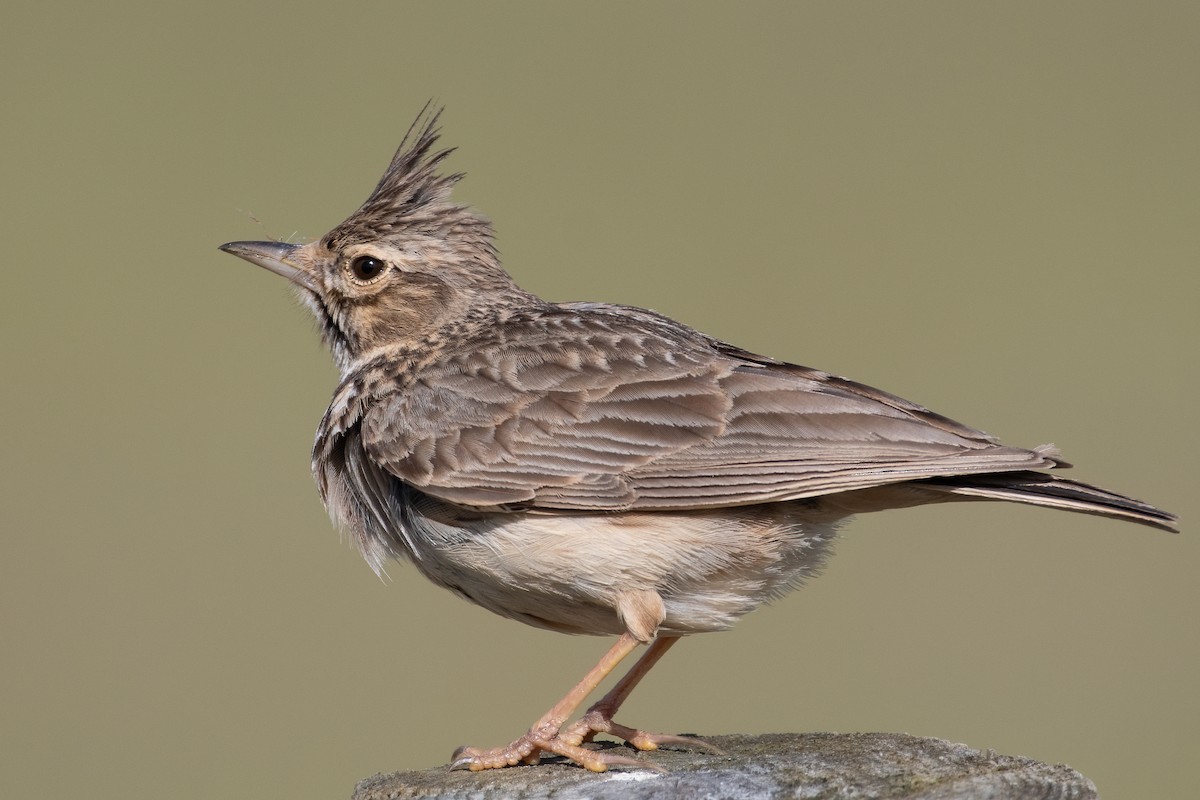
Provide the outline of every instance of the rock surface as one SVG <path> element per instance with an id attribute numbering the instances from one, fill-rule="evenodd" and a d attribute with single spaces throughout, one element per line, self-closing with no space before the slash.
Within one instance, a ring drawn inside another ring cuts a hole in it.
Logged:
<path id="1" fill-rule="evenodd" d="M 885 800 L 1091 800 L 1099 797 L 1090 780 L 1069 767 L 977 750 L 941 740 L 886 733 L 852 734 L 819 733 L 705 737 L 725 751 L 725 755 L 667 750 L 635 756 L 658 769 L 614 769 L 598 775 L 557 759 L 545 759 L 541 764 L 474 773 L 450 771 L 445 767 L 375 776 L 358 783 L 353 800 L 394 800 L 421 798 L 488 800 L 503 798 L 546 798 L 585 800 L 604 798 L 699 798 L 727 800 L 774 798 Z"/>

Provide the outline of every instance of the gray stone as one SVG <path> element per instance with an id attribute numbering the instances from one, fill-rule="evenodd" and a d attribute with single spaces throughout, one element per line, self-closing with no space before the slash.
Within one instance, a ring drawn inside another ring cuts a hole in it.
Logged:
<path id="1" fill-rule="evenodd" d="M 474 773 L 449 771 L 446 767 L 376 776 L 358 783 L 353 800 L 397 800 L 413 798 L 437 798 L 445 800 L 487 800 L 510 798 L 571 800 L 659 798 L 692 798 L 707 800 L 738 800 L 754 798 L 795 798 L 823 800 L 1093 800 L 1099 796 L 1090 780 L 1068 767 L 978 750 L 941 740 L 886 733 L 854 734 L 819 733 L 705 737 L 726 752 L 724 756 L 698 751 L 662 750 L 635 756 L 658 769 L 614 769 L 598 775 L 557 759 L 545 759 L 541 764 Z"/>

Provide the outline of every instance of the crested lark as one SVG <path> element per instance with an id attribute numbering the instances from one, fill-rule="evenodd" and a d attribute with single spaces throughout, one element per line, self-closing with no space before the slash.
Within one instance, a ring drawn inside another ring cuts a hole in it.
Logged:
<path id="1" fill-rule="evenodd" d="M 499 615 L 562 632 L 617 635 L 617 642 L 579 684 L 512 744 L 492 749 L 461 748 L 453 765 L 476 770 L 537 761 L 543 752 L 565 756 L 592 770 L 639 762 L 582 746 L 600 731 L 617 736 L 642 749 L 697 740 L 649 733 L 617 724 L 612 716 L 641 677 L 682 635 L 726 629 L 753 608 L 798 586 L 821 566 L 840 523 L 855 513 L 955 500 L 1005 500 L 1106 516 L 1176 531 L 1175 516 L 1115 493 L 1039 471 L 1068 466 L 1052 447 L 1017 448 L 893 395 L 830 374 L 747 352 L 649 310 L 598 303 L 549 303 L 518 287 L 499 263 L 489 221 L 449 197 L 461 175 L 438 172 L 450 150 L 436 150 L 438 114 L 422 112 L 368 200 L 348 219 L 309 245 L 235 241 L 220 248 L 290 279 L 314 314 L 343 377 L 317 432 L 311 465 L 325 506 L 377 572 L 389 558 L 407 559 L 430 580 Z M 608 673 L 641 643 L 650 647 L 620 683 L 572 725 L 567 720 Z"/>

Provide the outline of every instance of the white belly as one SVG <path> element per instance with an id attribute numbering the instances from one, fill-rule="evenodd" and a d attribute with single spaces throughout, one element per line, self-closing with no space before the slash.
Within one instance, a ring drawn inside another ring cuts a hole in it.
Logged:
<path id="1" fill-rule="evenodd" d="M 413 563 L 431 580 L 496 613 L 540 627 L 573 633 L 620 634 L 626 630 L 616 611 L 621 593 L 654 591 L 661 599 L 665 613 L 660 632 L 682 634 L 726 629 L 755 608 L 799 585 L 819 568 L 830 547 L 840 515 L 822 514 L 803 502 L 695 512 L 590 514 L 467 512 L 418 495 L 409 506 Z"/>

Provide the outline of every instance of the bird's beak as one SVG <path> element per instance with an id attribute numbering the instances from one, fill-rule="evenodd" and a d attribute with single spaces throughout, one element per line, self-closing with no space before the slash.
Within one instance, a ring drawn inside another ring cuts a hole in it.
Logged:
<path id="1" fill-rule="evenodd" d="M 280 242 L 240 241 L 222 244 L 219 249 L 248 261 L 284 277 L 296 284 L 313 292 L 317 291 L 312 275 L 292 258 L 301 245 Z"/>

